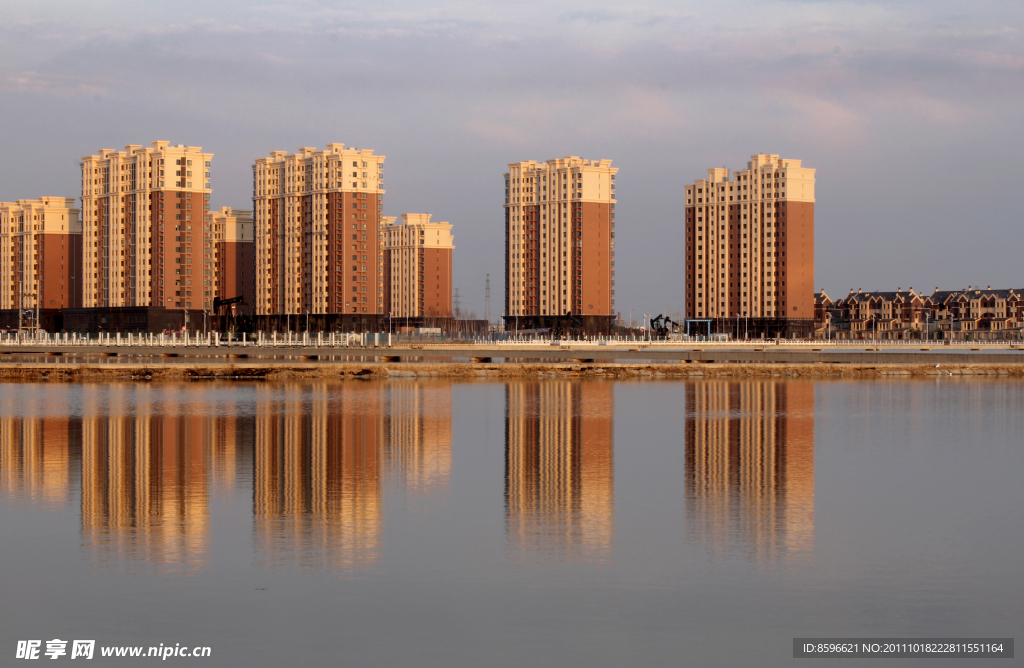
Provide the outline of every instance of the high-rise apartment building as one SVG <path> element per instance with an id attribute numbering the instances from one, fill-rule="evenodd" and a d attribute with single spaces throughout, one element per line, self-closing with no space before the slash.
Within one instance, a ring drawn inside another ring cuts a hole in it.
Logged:
<path id="1" fill-rule="evenodd" d="M 291 156 L 280 150 L 256 161 L 254 167 L 254 206 L 256 261 L 255 313 L 259 315 L 310 314 L 380 314 L 384 310 L 383 261 L 379 231 L 383 193 L 383 165 L 385 156 L 374 155 L 372 150 L 346 149 L 342 143 L 330 143 L 324 151 L 306 147 Z"/>
<path id="2" fill-rule="evenodd" d="M 254 224 L 252 210 L 242 210 L 229 207 L 221 207 L 211 214 L 215 253 L 214 295 L 218 298 L 225 299 L 243 296 L 243 304 L 233 305 L 235 314 L 252 315 L 255 298 L 255 257 Z"/>
<path id="3" fill-rule="evenodd" d="M 573 314 L 587 316 L 612 316 L 614 312 L 615 186 L 616 168 L 611 167 L 611 160 L 586 160 L 573 156 L 540 163 L 529 161 L 509 164 L 505 179 L 506 283 L 506 316 L 523 325 L 522 317 Z"/>
<path id="4" fill-rule="evenodd" d="M 385 312 L 395 317 L 452 317 L 452 257 L 454 246 L 450 222 L 430 222 L 431 214 L 402 214 L 400 223 L 396 223 L 394 217 L 386 217 L 382 230 L 384 262 Z"/>
<path id="5" fill-rule="evenodd" d="M 52 310 L 79 307 L 81 297 L 82 257 L 82 230 L 79 209 L 74 207 L 75 198 L 53 197 L 43 197 L 33 200 L 18 200 L 12 203 L 0 201 L 0 309 L 7 310 L 28 309 Z"/>
<path id="6" fill-rule="evenodd" d="M 815 170 L 801 166 L 801 160 L 780 159 L 778 155 L 758 154 L 752 156 L 746 170 L 731 173 L 725 168 L 709 168 L 707 178 L 685 187 L 686 243 L 686 313 L 688 318 L 735 318 L 812 319 L 814 311 L 814 200 Z"/>
<path id="7" fill-rule="evenodd" d="M 201 147 L 171 145 L 166 141 L 154 141 L 151 148 L 128 144 L 123 152 L 103 148 L 98 154 L 82 158 L 82 210 L 84 258 L 83 307 L 153 306 L 175 309 L 212 308 L 213 260 L 212 233 L 206 222 L 210 193 L 210 167 L 213 154 L 203 153 Z"/>

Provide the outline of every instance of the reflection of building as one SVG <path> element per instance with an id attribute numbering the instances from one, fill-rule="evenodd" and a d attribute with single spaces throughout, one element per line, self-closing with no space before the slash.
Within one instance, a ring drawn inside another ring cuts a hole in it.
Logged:
<path id="1" fill-rule="evenodd" d="M 346 567 L 374 562 L 378 557 L 381 514 L 379 463 L 382 384 L 352 384 L 334 385 L 306 385 L 289 387 L 285 393 L 278 387 L 259 388 L 257 396 L 254 467 L 254 516 L 257 547 L 273 562 L 290 553 L 305 565 L 330 565 Z"/>
<path id="2" fill-rule="evenodd" d="M 522 549 L 597 560 L 607 558 L 611 548 L 613 533 L 613 391 L 612 384 L 565 381 L 506 384 L 506 499 L 507 529 L 510 540 Z"/>
<path id="3" fill-rule="evenodd" d="M 380 552 L 382 478 L 425 498 L 449 485 L 452 451 L 452 387 L 449 383 L 399 380 L 369 383 L 309 383 L 251 387 L 226 392 L 223 384 L 124 384 L 75 386 L 69 397 L 60 396 L 57 386 L 25 385 L 0 413 L 0 494 L 50 506 L 68 503 L 81 488 L 81 530 L 85 556 L 99 562 L 189 573 L 202 569 L 207 558 L 210 530 L 210 496 L 233 495 L 252 484 L 255 544 L 270 563 L 288 561 L 314 566 L 349 567 L 375 562 Z"/>
<path id="4" fill-rule="evenodd" d="M 229 494 L 236 489 L 251 486 L 250 476 L 252 471 L 253 445 L 255 438 L 255 418 L 245 398 L 239 397 L 237 393 L 232 393 L 218 408 L 219 415 L 213 421 L 213 432 L 209 438 L 211 463 L 211 486 L 222 494 Z"/>
<path id="5" fill-rule="evenodd" d="M 218 472 L 231 483 L 251 440 L 251 419 L 241 421 L 227 411 L 193 410 L 218 395 L 214 387 L 113 385 L 83 385 L 63 397 L 54 386 L 24 386 L 13 403 L 13 416 L 0 416 L 0 488 L 16 497 L 39 501 L 49 505 L 66 503 L 80 488 L 82 541 L 88 556 L 102 562 L 126 562 L 134 566 L 146 563 L 163 570 L 194 572 L 203 566 L 207 553 L 209 526 L 208 487 Z M 80 403 L 80 409 L 68 412 L 67 405 Z"/>
<path id="6" fill-rule="evenodd" d="M 77 436 L 80 430 L 80 420 L 63 416 L 50 416 L 45 409 L 46 393 L 50 388 L 44 385 L 18 386 L 20 398 L 16 415 L 0 417 L 0 489 L 13 497 L 29 500 L 50 508 L 62 507 L 70 500 L 77 475 L 80 452 Z"/>
<path id="7" fill-rule="evenodd" d="M 717 550 L 733 548 L 737 541 L 758 560 L 813 549 L 814 532 L 814 385 L 800 382 L 738 382 L 712 381 L 689 384 L 686 389 L 686 481 L 689 529 L 696 538 Z"/>
<path id="8" fill-rule="evenodd" d="M 192 572 L 204 564 L 208 547 L 209 522 L 207 445 L 213 418 L 194 417 L 178 407 L 178 403 L 152 389 L 125 385 L 89 389 L 84 396 L 82 427 L 82 529 L 84 545 L 100 560 L 124 560 L 134 563 L 148 562 L 162 568 Z"/>
<path id="9" fill-rule="evenodd" d="M 452 386 L 450 382 L 410 381 L 389 381 L 387 388 L 387 407 L 382 436 L 386 469 L 408 491 L 425 492 L 446 488 L 449 483 L 451 468 L 452 426 Z"/>

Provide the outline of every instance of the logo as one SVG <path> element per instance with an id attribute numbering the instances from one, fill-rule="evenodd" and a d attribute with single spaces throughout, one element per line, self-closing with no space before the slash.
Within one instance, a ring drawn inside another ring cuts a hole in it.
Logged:
<path id="1" fill-rule="evenodd" d="M 18 640 L 15 659 L 22 659 L 31 660 L 40 659 L 42 655 L 49 659 L 55 659 L 67 655 L 67 647 L 70 641 L 58 639 L 45 641 L 45 651 L 42 650 L 43 640 Z M 71 645 L 71 659 L 81 658 L 86 659 L 92 659 L 94 654 L 96 640 L 72 640 Z"/>

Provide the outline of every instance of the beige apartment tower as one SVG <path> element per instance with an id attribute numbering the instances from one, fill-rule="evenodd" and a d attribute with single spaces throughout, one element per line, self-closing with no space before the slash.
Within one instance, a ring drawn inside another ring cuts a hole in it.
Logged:
<path id="1" fill-rule="evenodd" d="M 614 312 L 615 218 L 615 180 L 618 169 L 611 167 L 611 160 L 586 160 L 573 156 L 540 163 L 529 161 L 509 164 L 505 179 L 506 276 L 506 318 L 571 314 L 587 316 L 612 316 Z"/>
<path id="2" fill-rule="evenodd" d="M 211 214 L 215 253 L 215 269 L 214 296 L 223 300 L 242 296 L 243 303 L 230 305 L 236 315 L 252 315 L 255 298 L 255 257 L 254 224 L 252 210 L 242 210 L 229 207 L 221 207 Z"/>
<path id="3" fill-rule="evenodd" d="M 0 310 L 37 309 L 42 311 L 79 307 L 81 298 L 82 254 L 82 229 L 79 209 L 75 208 L 75 198 L 53 197 L 42 197 L 34 200 L 18 200 L 14 202 L 0 202 Z M 17 325 L 16 312 L 5 326 Z"/>
<path id="4" fill-rule="evenodd" d="M 254 163 L 254 209 L 256 265 L 255 310 L 256 315 L 315 314 L 378 314 L 384 311 L 383 265 L 384 261 L 379 234 L 383 189 L 383 157 L 365 149 L 346 148 L 340 143 L 330 143 L 324 151 L 306 147 L 294 154 L 276 151 Z"/>
<path id="5" fill-rule="evenodd" d="M 210 193 L 210 167 L 213 154 L 202 152 L 201 147 L 171 145 L 166 141 L 154 141 L 151 148 L 128 144 L 123 152 L 103 148 L 98 155 L 82 157 L 82 222 L 84 238 L 83 307 L 151 306 L 182 309 L 211 309 L 213 294 L 213 254 L 212 233 L 206 222 Z"/>
<path id="6" fill-rule="evenodd" d="M 431 214 L 409 214 L 401 215 L 401 222 L 396 223 L 394 217 L 385 218 L 382 234 L 383 239 L 385 303 L 384 312 L 394 317 L 452 317 L 452 257 L 454 248 L 451 223 L 445 222 L 430 222 Z"/>
<path id="7" fill-rule="evenodd" d="M 778 155 L 756 154 L 751 157 L 746 170 L 732 172 L 724 168 L 709 168 L 707 178 L 686 186 L 686 318 L 707 319 L 740 318 L 802 320 L 814 318 L 814 206 L 815 170 L 801 166 L 801 160 L 781 159 Z"/>

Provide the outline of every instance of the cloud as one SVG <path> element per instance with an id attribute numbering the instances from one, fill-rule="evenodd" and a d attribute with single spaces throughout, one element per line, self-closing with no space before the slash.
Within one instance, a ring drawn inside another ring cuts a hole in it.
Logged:
<path id="1" fill-rule="evenodd" d="M 671 305 L 680 282 L 675 193 L 680 182 L 700 177 L 708 165 L 741 166 L 753 151 L 779 152 L 821 169 L 822 243 L 840 242 L 847 256 L 903 266 L 905 258 L 866 244 L 874 232 L 892 234 L 901 224 L 942 225 L 952 243 L 958 230 L 937 178 L 913 167 L 927 160 L 987 164 L 989 174 L 1009 173 L 1023 147 L 1014 122 L 1024 98 L 1024 47 L 1018 27 L 1024 20 L 1024 3 L 983 0 L 968 5 L 950 0 L 876 2 L 851 0 L 689 2 L 650 0 L 636 2 L 532 0 L 490 3 L 383 0 L 370 4 L 322 1 L 285 2 L 184 0 L 173 4 L 106 0 L 102 10 L 53 0 L 21 2 L 0 24 L 0 110 L 21 132 L 4 136 L 4 149 L 29 155 L 28 138 L 44 137 L 50 147 L 36 168 L 0 171 L 7 198 L 39 190 L 30 179 L 49 178 L 56 158 L 127 143 L 145 143 L 156 137 L 203 145 L 217 153 L 216 199 L 236 206 L 250 195 L 249 160 L 270 150 L 336 141 L 375 148 L 389 156 L 389 206 L 433 210 L 446 219 L 481 223 L 459 233 L 462 272 L 491 271 L 498 261 L 490 225 L 501 208 L 492 201 L 506 162 L 571 154 L 615 159 L 619 172 L 621 224 L 664 233 L 669 242 L 652 249 L 625 233 L 621 245 L 621 292 Z M 901 183 L 899 198 L 841 198 L 844 173 Z M 863 270 L 863 264 L 829 261 L 818 284 Z M 984 199 L 989 212 L 1014 210 L 994 184 Z M 871 206 L 886 212 L 885 223 L 872 223 Z M 87 105 L 58 102 L 100 97 Z M 1009 232 L 1019 246 L 1024 233 Z"/>
<path id="2" fill-rule="evenodd" d="M 785 117 L 789 119 L 788 130 L 794 135 L 812 135 L 814 140 L 838 149 L 849 149 L 865 139 L 866 132 L 864 115 L 842 104 L 822 99 L 787 95 L 778 97 L 777 102 L 786 108 Z"/>
<path id="3" fill-rule="evenodd" d="M 0 73 L 0 93 L 25 93 L 51 95 L 62 97 L 69 97 L 77 95 L 92 96 L 105 94 L 109 92 L 111 86 L 124 82 L 106 79 L 56 74 L 48 74 L 31 72 Z"/>

